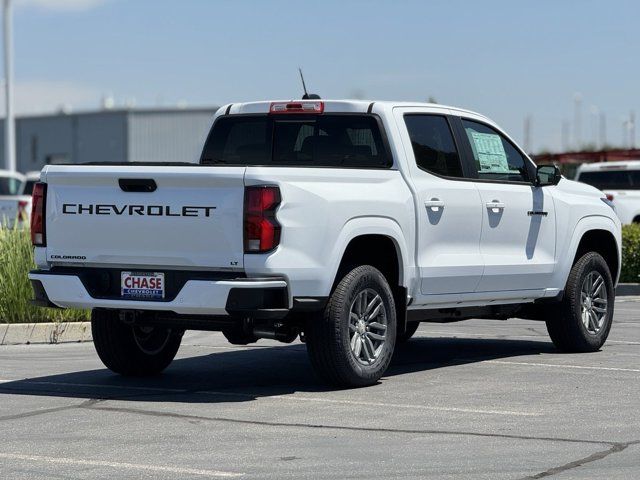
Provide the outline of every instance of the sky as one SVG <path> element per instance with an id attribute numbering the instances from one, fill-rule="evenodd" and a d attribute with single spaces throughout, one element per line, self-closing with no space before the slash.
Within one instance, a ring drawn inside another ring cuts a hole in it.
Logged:
<path id="1" fill-rule="evenodd" d="M 607 143 L 614 145 L 629 143 L 630 132 L 622 125 L 634 111 L 640 115 L 640 27 L 640 2 L 615 0 L 460 1 L 356 0 L 293 1 L 153 0 L 14 0 L 14 72 L 17 113 L 32 114 L 60 110 L 82 111 L 99 108 L 103 97 L 112 97 L 117 106 L 208 106 L 255 100 L 299 98 L 301 90 L 297 67 L 302 66 L 309 90 L 326 98 L 354 98 L 425 101 L 432 96 L 437 102 L 478 111 L 496 121 L 518 142 L 523 144 L 525 117 L 530 119 L 529 151 L 559 151 L 565 147 L 598 142 L 600 117 L 605 118 Z M 580 98 L 579 121 L 575 121 L 576 98 Z"/>

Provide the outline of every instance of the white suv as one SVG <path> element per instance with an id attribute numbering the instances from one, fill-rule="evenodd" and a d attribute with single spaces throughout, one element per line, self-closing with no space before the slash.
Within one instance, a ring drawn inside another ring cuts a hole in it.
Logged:
<path id="1" fill-rule="evenodd" d="M 26 179 L 21 173 L 4 170 L 0 170 L 0 228 L 10 227 L 10 228 L 26 226 L 28 224 L 31 211 L 31 195 L 24 193 Z"/>
<path id="2" fill-rule="evenodd" d="M 584 164 L 579 167 L 574 180 L 591 185 L 604 192 L 614 206 L 622 224 L 640 223 L 640 161 L 619 161 Z"/>
<path id="3" fill-rule="evenodd" d="M 563 179 L 554 166 L 537 166 L 495 123 L 480 114 L 441 105 L 388 102 L 294 100 L 226 105 L 216 113 L 199 164 L 101 164 L 45 167 L 34 189 L 33 235 L 37 268 L 30 275 L 38 303 L 44 306 L 92 308 L 93 339 L 99 356 L 111 370 L 128 375 L 157 374 L 175 358 L 184 329 L 221 330 L 232 343 L 246 344 L 264 337 L 289 342 L 300 336 L 319 375 L 333 384 L 357 386 L 375 383 L 387 369 L 397 342 L 409 339 L 421 321 L 447 322 L 479 317 L 501 319 L 520 317 L 544 320 L 555 346 L 566 351 L 593 351 L 603 346 L 612 324 L 615 288 L 620 268 L 620 222 L 601 192 L 590 186 Z"/>

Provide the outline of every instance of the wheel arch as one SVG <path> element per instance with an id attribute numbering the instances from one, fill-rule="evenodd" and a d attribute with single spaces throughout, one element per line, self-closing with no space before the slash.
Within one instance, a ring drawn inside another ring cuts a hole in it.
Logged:
<path id="1" fill-rule="evenodd" d="M 599 253 L 605 260 L 609 268 L 615 283 L 619 274 L 619 254 L 617 244 L 615 238 L 612 233 L 606 230 L 598 229 L 585 231 L 581 238 L 574 256 L 574 263 L 583 255 L 588 252 L 593 251 Z"/>
<path id="2" fill-rule="evenodd" d="M 608 265 L 615 285 L 617 285 L 620 272 L 621 262 L 621 234 L 620 230 L 612 220 L 607 217 L 593 216 L 582 218 L 576 227 L 572 240 L 572 248 L 568 251 L 572 254 L 568 256 L 571 261 L 566 270 L 567 273 L 579 258 L 585 253 L 589 251 L 594 251 L 600 254 L 604 258 Z"/>
<path id="3" fill-rule="evenodd" d="M 391 286 L 407 287 L 409 282 L 407 265 L 408 253 L 401 227 L 393 220 L 381 217 L 360 217 L 347 222 L 341 232 L 336 248 L 331 274 L 332 282 L 332 288 L 339 279 L 342 270 L 347 265 L 355 262 L 373 259 L 373 266 L 380 265 Z M 388 276 L 386 274 L 389 268 L 396 270 Z M 380 258 L 376 258 L 382 250 L 385 255 Z"/>

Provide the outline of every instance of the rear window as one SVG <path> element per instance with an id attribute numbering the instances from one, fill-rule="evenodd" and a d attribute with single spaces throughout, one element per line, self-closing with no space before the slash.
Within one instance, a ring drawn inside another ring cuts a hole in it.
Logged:
<path id="1" fill-rule="evenodd" d="M 252 116 L 222 117 L 216 121 L 205 144 L 201 158 L 201 164 L 214 165 L 332 167 L 339 168 L 387 168 L 392 165 L 385 146 L 377 119 L 370 115 L 319 115 L 315 116 L 285 115 L 250 115 Z"/>
<path id="2" fill-rule="evenodd" d="M 591 185 L 601 190 L 640 190 L 640 171 L 630 170 L 616 170 L 614 171 L 592 171 L 582 172 L 579 176 L 578 181 Z"/>
<path id="3" fill-rule="evenodd" d="M 23 185 L 22 181 L 16 178 L 8 177 L 0 177 L 0 195 L 18 195 L 22 193 L 22 189 Z"/>

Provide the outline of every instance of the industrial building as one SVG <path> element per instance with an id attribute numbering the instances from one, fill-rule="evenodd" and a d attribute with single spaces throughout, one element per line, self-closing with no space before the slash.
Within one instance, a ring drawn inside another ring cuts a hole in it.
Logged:
<path id="1" fill-rule="evenodd" d="M 16 117 L 16 155 L 17 169 L 22 172 L 40 170 L 45 164 L 97 162 L 154 162 L 197 161 L 216 108 L 200 108 L 108 109 L 89 112 Z M 0 135 L 0 165 L 4 166 L 4 135 Z"/>

